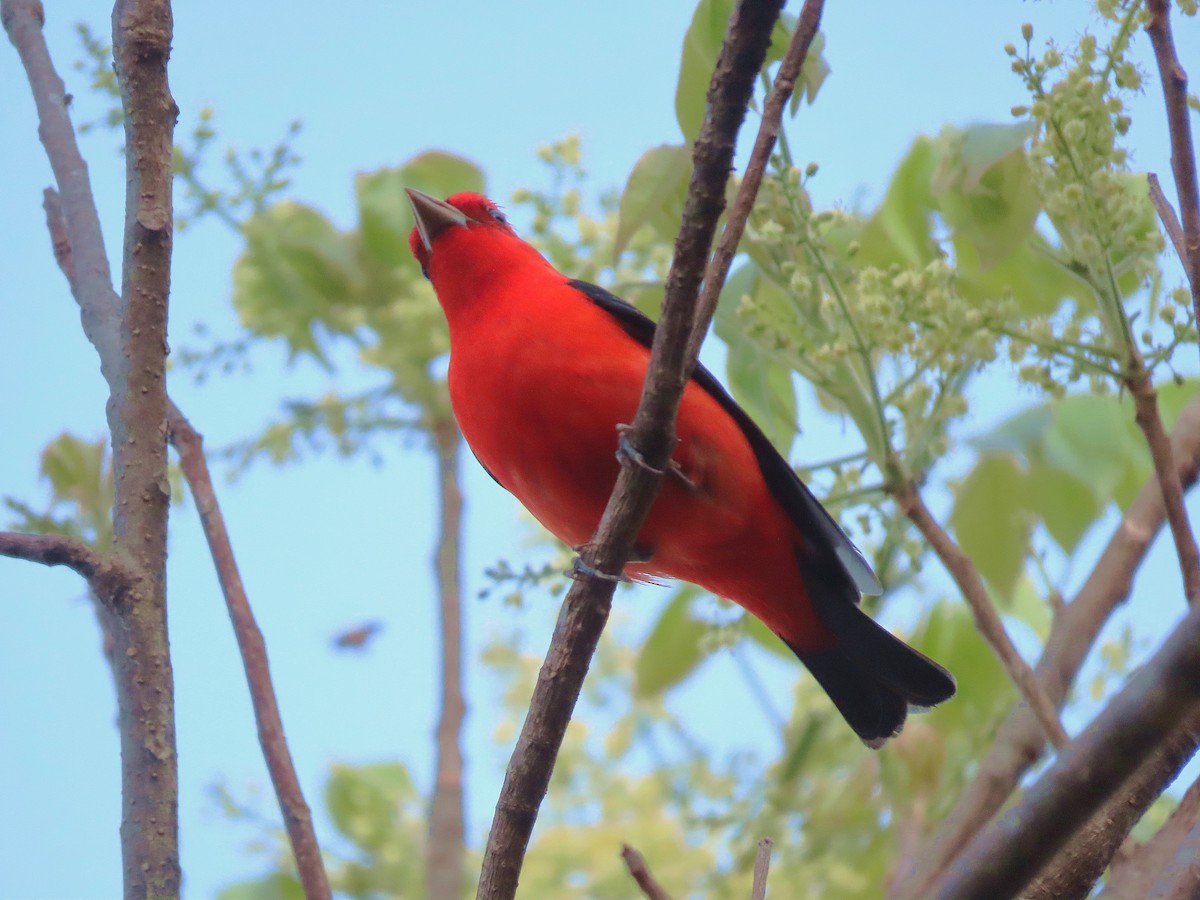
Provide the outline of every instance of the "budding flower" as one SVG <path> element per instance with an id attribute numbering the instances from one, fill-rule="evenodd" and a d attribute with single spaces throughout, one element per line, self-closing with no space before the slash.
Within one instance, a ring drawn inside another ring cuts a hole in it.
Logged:
<path id="1" fill-rule="evenodd" d="M 1033 27 L 1031 23 L 1027 22 L 1022 24 L 1021 28 L 1021 32 L 1024 39 L 1027 42 L 1031 41 L 1033 36 Z"/>

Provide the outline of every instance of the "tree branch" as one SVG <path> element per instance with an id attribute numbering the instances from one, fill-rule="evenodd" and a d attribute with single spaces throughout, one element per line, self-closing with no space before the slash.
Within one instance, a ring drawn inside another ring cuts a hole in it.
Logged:
<path id="1" fill-rule="evenodd" d="M 1043 689 L 1055 704 L 1061 704 L 1102 627 L 1114 609 L 1128 597 L 1134 574 L 1166 518 L 1161 491 L 1156 476 L 1145 483 L 1130 506 L 1081 589 L 1056 615 L 1035 673 Z M 1015 790 L 1021 777 L 1039 760 L 1044 746 L 1044 731 L 1027 705 L 1019 704 L 1012 709 L 1002 724 L 974 779 L 960 794 L 955 805 L 911 862 L 902 861 L 891 896 L 898 898 L 925 898 L 932 881 L 942 872 Z M 1172 436 L 1173 454 L 1183 487 L 1192 487 L 1200 473 L 1200 396 L 1190 401 L 1180 413 Z"/>
<path id="2" fill-rule="evenodd" d="M 1126 841 L 1130 832 L 1149 807 L 1173 781 L 1200 744 L 1200 715 L 1194 715 L 1167 740 L 1157 747 L 1121 790 L 1114 793 L 1038 876 L 1022 895 L 1022 900 L 1083 900 Z M 1152 896 L 1148 891 L 1128 890 L 1111 893 L 1110 897 Z M 1130 860 L 1139 858 L 1148 848 L 1142 847 L 1134 850 Z M 1115 883 L 1110 873 L 1107 890 Z"/>
<path id="3" fill-rule="evenodd" d="M 1193 898 L 1200 894 L 1200 779 L 1193 782 L 1167 820 L 1151 839 L 1118 864 L 1112 865 L 1101 899 L 1118 900 L 1125 897 Z M 1195 716 L 1190 724 L 1194 740 L 1200 741 L 1200 721 Z"/>
<path id="4" fill-rule="evenodd" d="M 1200 554 L 1183 503 L 1182 489 L 1178 471 L 1173 458 L 1170 442 L 1158 411 L 1157 396 L 1148 372 L 1138 356 L 1134 358 L 1134 365 L 1124 381 L 1135 401 L 1135 419 L 1149 447 L 1156 476 L 1162 493 L 1166 515 L 1175 545 L 1183 581 L 1185 595 L 1189 604 L 1196 604 L 1200 599 Z"/>
<path id="5" fill-rule="evenodd" d="M 1000 819 L 976 836 L 948 869 L 931 894 L 943 900 L 1015 896 L 1070 837 L 1134 773 L 1143 760 L 1174 733 L 1180 721 L 1200 716 L 1200 604 L 1192 609 L 1150 661 L 1137 672 L 1084 732 L 1060 753 L 1055 763 L 1019 797 L 1015 805 Z"/>
<path id="6" fill-rule="evenodd" d="M 447 417 L 431 426 L 438 462 L 441 520 L 434 565 L 438 585 L 441 646 L 441 712 L 436 732 L 437 759 L 426 854 L 427 888 L 430 900 L 460 900 L 463 894 L 465 870 L 464 782 L 462 753 L 460 743 L 466 710 L 462 682 L 462 662 L 461 545 L 463 500 L 458 481 L 458 473 L 461 436 L 454 419 Z"/>
<path id="7" fill-rule="evenodd" d="M 172 402 L 167 418 L 168 438 L 178 453 L 182 470 L 196 504 L 241 654 L 256 720 L 259 740 L 282 814 L 305 896 L 314 900 L 327 900 L 331 894 L 312 820 L 289 750 L 270 673 L 265 641 L 252 612 L 237 565 L 232 546 L 213 486 L 203 449 L 203 438 Z"/>
<path id="8" fill-rule="evenodd" d="M 61 535 L 0 532 L 0 556 L 35 562 L 48 566 L 66 566 L 82 576 L 91 588 L 106 604 L 115 606 L 130 589 L 135 579 L 118 558 L 97 551 L 81 540 Z"/>
<path id="9" fill-rule="evenodd" d="M 1146 31 L 1153 47 L 1162 85 L 1170 138 L 1172 168 L 1179 198 L 1179 209 L 1184 237 L 1184 248 L 1179 254 L 1188 279 L 1196 317 L 1200 322 L 1200 195 L 1198 191 L 1196 161 L 1187 102 L 1187 75 L 1177 55 L 1171 28 L 1168 0 L 1148 0 L 1147 7 L 1149 14 Z"/>
<path id="10" fill-rule="evenodd" d="M 67 114 L 65 89 L 51 62 L 41 28 L 44 16 L 40 2 L 0 0 L 0 18 L 21 58 L 38 112 L 40 134 L 61 195 L 63 229 L 74 252 L 71 289 L 79 304 L 84 331 L 99 355 L 101 370 L 109 386 L 108 423 L 112 437 L 115 484 L 114 553 L 134 576 L 122 602 L 110 608 L 122 752 L 122 850 L 126 897 L 173 896 L 179 892 L 177 785 L 173 688 L 165 615 L 166 525 L 169 489 L 166 474 L 165 409 L 166 318 L 171 244 L 171 148 L 175 108 L 165 81 L 171 34 L 170 8 L 165 2 L 119 3 L 114 11 L 114 45 L 126 125 L 128 179 L 123 297 L 115 295 L 86 169 Z"/>
<path id="11" fill-rule="evenodd" d="M 67 236 L 75 249 L 76 265 L 80 274 L 78 299 L 84 333 L 97 350 L 102 371 L 111 391 L 116 391 L 124 379 L 120 340 L 120 302 L 112 287 L 112 279 L 86 165 L 78 148 L 68 112 L 65 85 L 54 68 L 42 30 L 44 11 L 40 0 L 0 0 L 0 18 L 19 56 L 28 77 L 39 120 L 39 133 L 61 195 Z"/>
<path id="12" fill-rule="evenodd" d="M 713 316 L 723 287 L 778 137 L 783 114 L 820 25 L 824 0 L 805 3 L 801 10 L 790 44 L 781 62 L 771 91 L 764 101 L 760 125 L 753 148 L 717 248 L 707 268 L 696 310 L 696 323 L 707 323 Z M 693 330 L 686 347 L 686 358 L 695 362 L 707 331 L 706 324 Z"/>
<path id="13" fill-rule="evenodd" d="M 1147 180 L 1149 196 L 1155 208 L 1179 259 L 1182 261 L 1186 255 L 1186 244 L 1183 230 L 1173 207 L 1163 191 L 1159 178 L 1155 173 L 1147 173 Z"/>
<path id="14" fill-rule="evenodd" d="M 746 0 L 735 11 L 711 81 L 707 113 L 693 152 L 694 164 L 672 266 L 667 278 L 663 310 L 651 354 L 644 391 L 636 415 L 625 437 L 639 455 L 639 465 L 630 453 L 620 454 L 622 464 L 615 488 L 591 544 L 582 551 L 584 567 L 609 577 L 582 577 L 568 593 L 498 800 L 484 858 L 478 892 L 478 898 L 510 898 L 514 896 L 529 837 L 580 688 L 609 612 L 616 577 L 622 570 L 635 537 L 651 506 L 674 443 L 674 422 L 680 399 L 695 362 L 686 352 L 691 332 L 708 327 L 696 319 L 697 296 L 718 219 L 724 207 L 724 188 L 732 166 L 734 143 L 782 5 L 778 0 Z"/>
<path id="15" fill-rule="evenodd" d="M 634 848 L 627 844 L 623 844 L 621 854 L 623 860 L 629 873 L 633 878 L 647 900 L 671 900 L 670 896 L 651 874 L 642 855 Z"/>
<path id="16" fill-rule="evenodd" d="M 774 841 L 770 838 L 764 837 L 758 841 L 754 867 L 751 900 L 765 900 L 767 889 L 767 882 L 772 850 Z"/>
<path id="17" fill-rule="evenodd" d="M 1037 718 L 1046 737 L 1054 747 L 1061 749 L 1070 741 L 1059 719 L 1056 708 L 1038 682 L 1033 671 L 1016 650 L 973 562 L 955 543 L 928 510 L 916 487 L 910 483 L 895 491 L 894 498 L 901 512 L 912 521 L 928 542 L 951 575 L 971 610 L 978 629 L 992 647 L 1004 668 Z"/>
<path id="18" fill-rule="evenodd" d="M 166 617 L 166 552 L 169 487 L 167 476 L 165 360 L 172 243 L 172 146 L 176 108 L 166 81 L 173 18 L 168 0 L 118 0 L 113 12 L 114 67 L 124 110 L 127 184 L 120 316 L 121 354 L 126 364 L 122 383 L 112 391 L 110 403 L 115 492 L 114 551 L 134 562 L 143 575 L 143 590 L 118 615 L 114 632 L 124 791 L 121 829 L 126 897 L 174 896 L 179 890 L 177 767 L 173 686 Z"/>

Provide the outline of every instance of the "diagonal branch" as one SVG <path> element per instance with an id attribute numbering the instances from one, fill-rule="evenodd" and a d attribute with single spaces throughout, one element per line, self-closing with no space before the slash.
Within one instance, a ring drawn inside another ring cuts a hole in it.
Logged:
<path id="1" fill-rule="evenodd" d="M 1165 520 L 1162 494 L 1156 477 L 1144 483 L 1079 592 L 1055 617 L 1041 659 L 1035 669 L 1036 677 L 1053 702 L 1061 704 L 1108 617 L 1129 595 L 1133 577 Z M 922 848 L 907 861 L 902 861 L 896 879 L 897 889 L 889 896 L 924 899 L 933 880 L 945 869 L 1015 790 L 1022 776 L 1039 760 L 1045 743 L 1043 730 L 1027 705 L 1017 705 L 1007 716 L 986 756 L 980 761 L 976 776 L 960 794 L 954 806 Z M 1200 472 L 1200 396 L 1189 402 L 1178 416 L 1172 437 L 1173 456 L 1183 487 L 1192 488 Z"/>
<path id="2" fill-rule="evenodd" d="M 1200 745 L 1200 715 L 1194 714 L 1168 739 L 1161 743 L 1122 788 L 1111 796 L 1022 894 L 1022 900 L 1064 900 L 1087 897 L 1105 869 L 1124 846 L 1130 832 L 1153 802 L 1165 791 Z M 1121 865 L 1114 863 L 1106 889 L 1111 897 L 1151 896 L 1149 891 L 1114 887 L 1114 875 L 1118 867 L 1139 868 L 1135 860 L 1153 853 L 1150 846 L 1169 841 L 1168 829 L 1164 826 L 1149 845 L 1136 847 Z"/>
<path id="3" fill-rule="evenodd" d="M 1200 554 L 1183 502 L 1181 481 L 1173 457 L 1170 442 L 1159 414 L 1157 395 L 1148 372 L 1136 354 L 1133 365 L 1124 380 L 1135 402 L 1135 420 L 1142 432 L 1150 451 L 1155 472 L 1162 494 L 1167 519 L 1175 545 L 1183 580 L 1185 597 L 1190 605 L 1200 602 Z"/>
<path id="4" fill-rule="evenodd" d="M 259 740 L 282 814 L 305 896 L 311 900 L 327 900 L 331 894 L 309 807 L 305 801 L 288 746 L 270 673 L 265 641 L 252 612 L 239 572 L 231 543 L 213 486 L 203 449 L 203 438 L 172 402 L 167 418 L 168 438 L 178 453 L 182 470 L 195 502 L 214 563 L 242 658 L 257 723 Z"/>
<path id="5" fill-rule="evenodd" d="M 643 856 L 634 848 L 627 844 L 622 844 L 621 856 L 631 877 L 632 877 L 647 900 L 671 900 L 670 896 L 648 869 Z"/>
<path id="6" fill-rule="evenodd" d="M 1054 747 L 1061 750 L 1070 741 L 1059 719 L 1056 708 L 1038 682 L 1032 669 L 1019 654 L 1008 635 L 1003 623 L 972 560 L 963 552 L 931 514 L 915 485 L 907 484 L 893 494 L 901 513 L 909 518 L 926 539 L 955 581 L 972 612 L 978 629 L 991 646 L 1010 677 L 1035 715 L 1046 737 Z"/>
<path id="7" fill-rule="evenodd" d="M 1116 900 L 1123 897 L 1158 897 L 1182 899 L 1200 894 L 1200 780 L 1193 782 L 1161 828 L 1132 854 L 1111 868 L 1101 896 L 1102 900 Z M 1190 724 L 1194 743 L 1200 741 L 1200 717 L 1194 717 Z"/>
<path id="8" fill-rule="evenodd" d="M 582 577 L 568 593 L 498 800 L 484 858 L 477 897 L 508 898 L 514 896 L 526 848 L 563 737 L 591 659 L 610 611 L 615 578 L 622 570 L 642 521 L 649 511 L 674 444 L 674 423 L 681 395 L 696 361 L 686 347 L 692 332 L 706 330 L 708 322 L 696 318 L 697 297 L 717 222 L 724 206 L 724 190 L 732 165 L 734 145 L 782 3 L 746 1 L 735 12 L 713 74 L 706 116 L 694 149 L 694 164 L 672 266 L 667 279 L 662 315 L 655 337 L 642 398 L 626 438 L 643 463 L 635 464 L 633 454 L 622 454 L 619 478 L 591 545 L 583 550 L 583 570 L 608 577 Z"/>
<path id="9" fill-rule="evenodd" d="M 1193 608 L 1147 664 L 1134 675 L 1087 729 L 1060 753 L 1055 763 L 1019 797 L 1015 805 L 1000 819 L 976 836 L 927 895 L 945 899 L 1015 896 L 1072 835 L 1136 771 L 1139 765 L 1176 731 L 1180 722 L 1200 716 L 1200 604 Z"/>
<path id="10" fill-rule="evenodd" d="M 1154 50 L 1163 90 L 1170 139 L 1172 168 L 1179 198 L 1179 209 L 1184 237 L 1182 250 L 1175 244 L 1189 281 L 1196 317 L 1200 322 L 1200 194 L 1198 190 L 1196 160 L 1187 101 L 1187 75 L 1177 55 L 1171 28 L 1168 0 L 1147 0 L 1149 18 L 1145 27 Z"/>

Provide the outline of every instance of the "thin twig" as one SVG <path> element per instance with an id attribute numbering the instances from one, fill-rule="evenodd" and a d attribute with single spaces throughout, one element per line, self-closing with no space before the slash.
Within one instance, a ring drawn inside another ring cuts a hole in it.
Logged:
<path id="1" fill-rule="evenodd" d="M 1141 487 L 1080 590 L 1053 620 L 1043 654 L 1035 670 L 1038 681 L 1054 703 L 1062 702 L 1106 621 L 1130 593 L 1133 577 L 1166 519 L 1158 478 L 1152 477 Z M 1042 727 L 1027 705 L 1018 704 L 1007 715 L 972 781 L 963 789 L 953 807 L 911 862 L 902 860 L 891 897 L 925 900 L 932 881 L 959 855 L 966 844 L 1006 802 L 1025 773 L 1040 759 L 1045 743 Z M 1183 486 L 1191 488 L 1200 474 L 1200 396 L 1187 403 L 1176 421 L 1172 442 L 1173 454 Z"/>
<path id="2" fill-rule="evenodd" d="M 672 900 L 667 892 L 651 874 L 642 855 L 634 848 L 627 844 L 622 844 L 621 856 L 629 873 L 635 881 L 647 900 Z"/>
<path id="3" fill-rule="evenodd" d="M 916 487 L 909 484 L 894 492 L 894 498 L 901 512 L 912 521 L 928 542 L 953 578 L 971 610 L 978 629 L 991 646 L 1012 680 L 1037 717 L 1047 738 L 1055 748 L 1061 750 L 1070 740 L 1059 719 L 1057 710 L 1038 682 L 1031 667 L 1026 663 L 1014 646 L 973 562 L 954 542 L 929 511 Z"/>
<path id="4" fill-rule="evenodd" d="M 755 200 L 780 131 L 783 112 L 789 101 L 813 40 L 818 32 L 823 11 L 823 0 L 811 0 L 802 7 L 790 44 L 780 64 L 772 89 L 764 101 L 759 130 L 742 180 L 732 205 L 721 238 L 706 271 L 703 288 L 697 304 L 697 322 L 708 322 L 713 316 L 724 284 Z M 696 360 L 706 333 L 706 328 L 697 328 L 692 332 L 687 345 L 686 358 Z"/>
<path id="5" fill-rule="evenodd" d="M 751 900 L 765 900 L 767 888 L 767 882 L 773 844 L 773 840 L 767 836 L 758 841 L 754 866 Z"/>
<path id="6" fill-rule="evenodd" d="M 85 162 L 79 150 L 69 116 L 65 85 L 56 71 L 43 35 L 44 11 L 40 0 L 0 0 L 0 18 L 19 55 L 28 78 L 38 114 L 38 131 L 61 195 L 67 236 L 74 248 L 75 264 L 81 274 L 77 296 L 85 335 L 97 350 L 102 371 L 111 391 L 117 390 L 123 379 L 120 339 L 120 301 L 113 289 L 113 282 Z"/>
<path id="7" fill-rule="evenodd" d="M 744 2 L 735 13 L 713 75 L 705 119 L 694 149 L 694 163 L 674 258 L 667 280 L 662 314 L 651 353 L 645 388 L 627 438 L 646 463 L 638 466 L 625 454 L 616 484 L 591 545 L 582 551 L 586 566 L 611 578 L 585 577 L 575 582 L 564 601 L 556 630 L 536 684 L 529 711 L 508 768 L 490 830 L 477 893 L 478 898 L 513 898 L 527 845 L 565 731 L 608 614 L 615 585 L 611 579 L 622 571 L 634 540 L 652 504 L 674 443 L 674 423 L 680 399 L 695 361 L 685 355 L 690 333 L 708 326 L 696 321 L 695 306 L 718 219 L 724 207 L 724 191 L 731 169 L 736 135 L 744 116 L 782 4 L 772 2 Z"/>
<path id="8" fill-rule="evenodd" d="M 1178 257 L 1182 261 L 1186 255 L 1186 244 L 1183 230 L 1173 207 L 1163 191 L 1159 178 L 1155 173 L 1147 173 L 1148 193 L 1153 205 Z"/>
<path id="9" fill-rule="evenodd" d="M 1182 489 L 1178 471 L 1174 461 L 1170 443 L 1158 411 L 1157 394 L 1151 382 L 1149 373 L 1141 363 L 1140 358 L 1135 358 L 1135 365 L 1124 381 L 1135 401 L 1135 419 L 1143 434 L 1150 451 L 1154 469 L 1162 494 L 1168 522 L 1175 545 L 1183 580 L 1185 595 L 1189 604 L 1200 602 L 1200 555 L 1183 502 Z"/>
<path id="10" fill-rule="evenodd" d="M 312 820 L 289 750 L 270 673 L 265 641 L 252 612 L 237 565 L 229 535 L 215 493 L 203 449 L 203 438 L 172 402 L 167 421 L 169 439 L 179 455 L 181 469 L 194 498 L 241 654 L 256 720 L 259 740 L 282 814 L 305 896 L 314 900 L 327 900 L 331 894 Z"/>
<path id="11" fill-rule="evenodd" d="M 1176 731 L 1180 722 L 1200 715 L 1200 604 L 1192 608 L 1154 657 L 1133 676 L 1086 730 L 1061 752 L 1053 765 L 1024 793 L 1002 818 L 975 837 L 928 895 L 948 900 L 1015 896 L 1114 792 L 1119 791 L 1140 764 Z"/>
<path id="12" fill-rule="evenodd" d="M 426 854 L 427 888 L 430 900 L 461 900 L 465 878 L 464 767 L 460 743 L 466 710 L 462 682 L 462 645 L 461 554 L 463 501 L 458 479 L 458 470 L 461 435 L 454 420 L 447 416 L 430 427 L 437 455 L 441 518 L 434 565 L 438 588 L 441 648 L 441 710 L 436 732 L 436 769 L 431 803 Z"/>
<path id="13" fill-rule="evenodd" d="M 133 574 L 123 567 L 118 558 L 100 552 L 78 539 L 62 535 L 0 532 L 0 556 L 35 562 L 48 566 L 65 566 L 80 574 L 105 602 L 111 604 L 117 602 L 118 593 L 131 587 Z"/>
<path id="14" fill-rule="evenodd" d="M 1179 209 L 1184 237 L 1184 251 L 1179 254 L 1190 285 L 1196 318 L 1200 322 L 1200 193 L 1198 189 L 1196 160 L 1187 101 L 1187 74 L 1178 57 L 1172 35 L 1168 0 L 1147 0 L 1149 17 L 1145 28 L 1153 47 L 1162 85 L 1171 146 L 1171 162 L 1179 200 Z"/>

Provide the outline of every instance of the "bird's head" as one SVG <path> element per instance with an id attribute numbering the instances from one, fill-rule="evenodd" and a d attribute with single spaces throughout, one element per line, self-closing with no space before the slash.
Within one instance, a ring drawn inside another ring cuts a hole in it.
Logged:
<path id="1" fill-rule="evenodd" d="M 481 195 L 468 192 L 455 194 L 444 201 L 409 187 L 406 191 L 414 213 L 415 225 L 409 237 L 410 248 L 426 276 L 430 276 L 430 261 L 437 247 L 444 244 L 447 237 L 456 233 L 470 232 L 475 237 L 502 235 L 515 239 L 515 232 L 496 203 Z"/>

